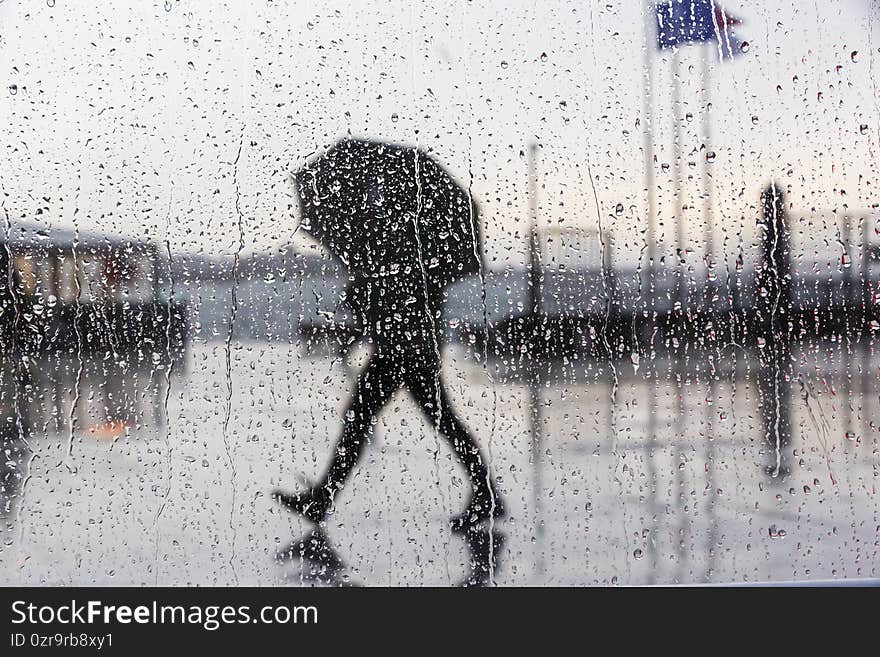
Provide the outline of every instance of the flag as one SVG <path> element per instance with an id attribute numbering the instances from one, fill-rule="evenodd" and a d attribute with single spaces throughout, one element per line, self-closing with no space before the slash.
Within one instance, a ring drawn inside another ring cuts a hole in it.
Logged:
<path id="1" fill-rule="evenodd" d="M 667 0 L 656 5 L 658 49 L 668 49 L 691 43 L 713 42 L 717 45 L 720 58 L 730 58 L 741 52 L 741 41 L 733 34 L 732 27 L 741 24 L 741 20 L 727 13 L 719 6 L 720 0 Z"/>

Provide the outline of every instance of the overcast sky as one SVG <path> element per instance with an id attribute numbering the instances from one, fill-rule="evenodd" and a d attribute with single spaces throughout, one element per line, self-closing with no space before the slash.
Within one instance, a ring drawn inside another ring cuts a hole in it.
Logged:
<path id="1" fill-rule="evenodd" d="M 617 261 L 636 262 L 643 248 L 647 213 L 643 152 L 644 4 L 636 1 L 333 2 L 122 2 L 7 0 L 0 3 L 0 59 L 5 82 L 0 104 L 4 156 L 0 162 L 0 181 L 11 218 L 39 216 L 45 224 L 170 240 L 172 252 L 234 253 L 241 220 L 246 251 L 273 249 L 290 242 L 295 227 L 288 172 L 347 132 L 428 147 L 472 191 L 482 209 L 487 255 L 496 266 L 521 262 L 528 222 L 526 153 L 529 142 L 540 142 L 540 222 L 596 228 L 599 220 L 615 235 Z M 744 22 L 736 31 L 748 50 L 730 62 L 718 62 L 715 49 L 692 46 L 681 51 L 681 124 L 687 245 L 698 255 L 703 247 L 702 167 L 710 150 L 718 257 L 753 243 L 759 190 L 772 176 L 791 189 L 796 243 L 804 258 L 824 258 L 836 248 L 835 210 L 863 211 L 876 202 L 876 161 L 880 112 L 875 88 L 880 7 L 861 0 L 718 2 Z M 673 241 L 674 176 L 670 54 L 652 52 L 656 91 L 653 103 L 660 240 Z M 704 88 L 711 98 L 709 144 L 703 138 Z M 702 58 L 709 57 L 709 84 L 702 80 Z M 594 174 L 595 200 L 587 170 Z"/>

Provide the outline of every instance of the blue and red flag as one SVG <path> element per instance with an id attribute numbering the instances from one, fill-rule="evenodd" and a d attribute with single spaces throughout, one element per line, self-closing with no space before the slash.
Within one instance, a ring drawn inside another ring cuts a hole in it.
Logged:
<path id="1" fill-rule="evenodd" d="M 741 42 L 733 33 L 733 27 L 740 24 L 741 20 L 724 11 L 719 5 L 721 0 L 669 0 L 659 2 L 655 7 L 656 11 L 658 48 L 668 49 L 691 43 L 699 43 L 714 42 L 719 47 L 719 53 L 722 58 L 730 58 L 741 52 Z"/>

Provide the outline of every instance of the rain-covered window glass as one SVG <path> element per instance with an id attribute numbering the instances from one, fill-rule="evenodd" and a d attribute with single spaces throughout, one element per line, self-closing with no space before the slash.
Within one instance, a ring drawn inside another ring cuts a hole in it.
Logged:
<path id="1" fill-rule="evenodd" d="M 843 580 L 877 577 L 880 282 L 878 207 L 877 8 L 873 3 L 722 0 L 375 2 L 0 2 L 2 230 L 0 234 L 0 448 L 1 584 L 563 585 Z"/>

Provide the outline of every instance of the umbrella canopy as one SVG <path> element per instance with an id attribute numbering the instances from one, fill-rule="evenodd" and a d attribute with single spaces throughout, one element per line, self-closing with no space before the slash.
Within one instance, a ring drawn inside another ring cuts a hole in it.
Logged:
<path id="1" fill-rule="evenodd" d="M 482 262 L 482 249 L 476 207 L 469 195 L 436 161 L 420 149 L 379 142 L 345 138 L 294 174 L 302 215 L 302 227 L 342 260 L 352 273 L 374 276 L 380 273 L 417 267 L 424 272 L 429 285 L 436 290 L 478 270 Z"/>

